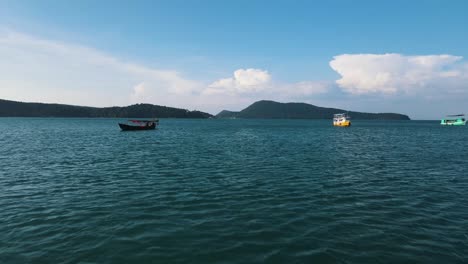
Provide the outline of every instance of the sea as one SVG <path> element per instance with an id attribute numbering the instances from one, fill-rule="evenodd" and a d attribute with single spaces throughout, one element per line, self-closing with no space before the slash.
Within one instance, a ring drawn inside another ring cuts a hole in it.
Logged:
<path id="1" fill-rule="evenodd" d="M 117 125 L 122 119 L 0 118 L 0 263 L 468 263 L 468 127 L 443 127 L 436 121 L 354 121 L 350 128 L 334 127 L 329 120 L 161 119 L 159 129 L 151 131 L 122 132 Z"/>

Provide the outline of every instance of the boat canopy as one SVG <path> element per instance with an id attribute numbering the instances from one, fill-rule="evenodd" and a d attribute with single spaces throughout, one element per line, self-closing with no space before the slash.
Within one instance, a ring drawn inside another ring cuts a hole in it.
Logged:
<path id="1" fill-rule="evenodd" d="M 446 115 L 446 117 L 441 120 L 445 120 L 450 121 L 460 120 L 464 121 L 465 119 L 465 115 L 463 114 L 459 114 L 457 115 Z"/>
<path id="2" fill-rule="evenodd" d="M 157 119 L 153 119 L 155 120 L 129 120 L 130 122 L 137 123 L 148 123 L 155 122 L 159 122 L 159 120 Z"/>
<path id="3" fill-rule="evenodd" d="M 345 113 L 340 113 L 338 114 L 334 114 L 334 118 L 347 117 L 348 119 L 349 116 Z"/>

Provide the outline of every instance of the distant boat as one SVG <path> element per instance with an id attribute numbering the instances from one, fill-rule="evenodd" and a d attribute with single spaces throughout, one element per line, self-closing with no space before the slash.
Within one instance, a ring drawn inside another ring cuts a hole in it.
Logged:
<path id="1" fill-rule="evenodd" d="M 458 126 L 467 124 L 466 123 L 466 119 L 464 114 L 459 114 L 457 115 L 449 115 L 445 117 L 447 118 L 442 119 L 440 124 L 443 125 L 453 125 Z"/>
<path id="2" fill-rule="evenodd" d="M 120 128 L 124 131 L 129 131 L 148 130 L 154 130 L 159 123 L 159 119 L 155 119 L 151 120 L 128 120 L 127 124 L 121 123 L 119 123 Z"/>
<path id="3" fill-rule="evenodd" d="M 350 118 L 348 114 L 344 113 L 339 113 L 341 114 L 334 114 L 333 121 L 333 125 L 335 126 L 346 127 L 351 126 Z"/>

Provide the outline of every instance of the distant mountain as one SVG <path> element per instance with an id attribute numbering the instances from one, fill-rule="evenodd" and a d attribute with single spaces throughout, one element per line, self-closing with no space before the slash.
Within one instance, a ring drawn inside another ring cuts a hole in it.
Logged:
<path id="1" fill-rule="evenodd" d="M 239 113 L 240 112 L 236 112 L 225 110 L 222 111 L 216 115 L 216 118 L 237 118 L 237 117 Z"/>
<path id="2" fill-rule="evenodd" d="M 102 108 L 92 107 L 78 106 L 59 104 L 31 103 L 19 102 L 0 99 L 0 117 L 99 117 L 132 118 L 151 118 L 155 117 L 160 118 L 208 118 L 213 116 L 210 114 L 198 111 L 191 111 L 184 109 L 148 104 L 138 104 L 122 107 L 106 107 Z"/>
<path id="3" fill-rule="evenodd" d="M 224 110 L 215 116 L 218 118 L 253 118 L 276 119 L 331 119 L 335 113 L 349 113 L 352 119 L 379 120 L 411 120 L 407 115 L 405 115 L 394 113 L 370 113 L 347 111 L 342 109 L 319 107 L 314 105 L 303 103 L 282 103 L 271 101 L 262 100 L 254 103 L 246 108 L 239 112 L 236 112 Z"/>

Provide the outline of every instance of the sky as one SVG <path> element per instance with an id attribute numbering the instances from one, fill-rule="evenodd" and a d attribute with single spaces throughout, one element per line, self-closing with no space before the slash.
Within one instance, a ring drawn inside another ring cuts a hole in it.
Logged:
<path id="1" fill-rule="evenodd" d="M 333 107 L 354 111 L 404 113 L 415 119 L 438 119 L 447 114 L 468 113 L 468 27 L 468 1 L 376 1 L 352 0 L 308 1 L 244 1 L 173 0 L 169 1 L 116 1 L 0 0 L 0 98 L 20 101 L 58 103 L 93 106 L 121 106 L 138 103 L 149 103 L 203 111 L 215 114 L 222 110 L 241 110 L 257 100 L 273 100 L 281 102 L 305 102 L 320 106 Z"/>

